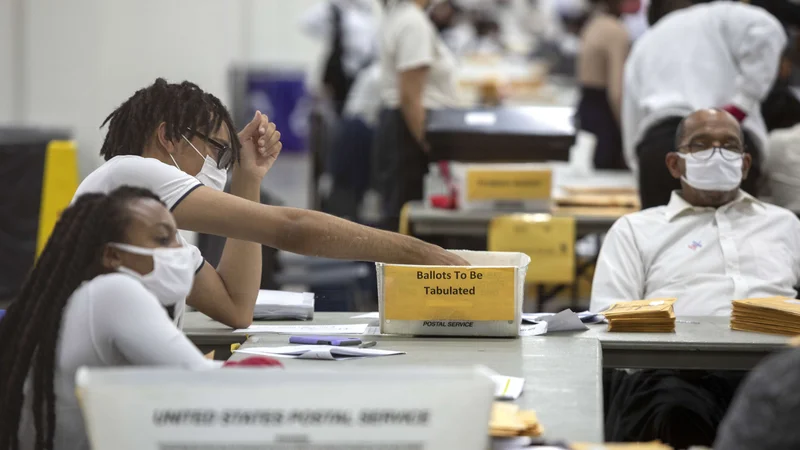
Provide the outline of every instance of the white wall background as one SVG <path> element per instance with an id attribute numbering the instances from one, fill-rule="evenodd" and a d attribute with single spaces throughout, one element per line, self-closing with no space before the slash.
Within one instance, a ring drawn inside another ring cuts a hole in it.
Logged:
<path id="1" fill-rule="evenodd" d="M 12 123 L 16 119 L 15 114 L 17 98 L 14 91 L 16 74 L 15 69 L 15 60 L 17 57 L 15 50 L 17 41 L 14 37 L 16 33 L 14 24 L 18 4 L 23 0 L 0 0 L 0 124 L 5 123 Z"/>
<path id="2" fill-rule="evenodd" d="M 173 81 L 190 80 L 218 96 L 225 102 L 229 101 L 228 71 L 234 63 L 312 69 L 321 52 L 319 43 L 304 36 L 297 25 L 303 13 L 319 0 L 68 0 L 0 0 L 0 125 L 18 122 L 28 125 L 70 128 L 79 144 L 81 174 L 86 175 L 101 162 L 98 154 L 104 134 L 99 127 L 106 115 L 138 89 L 151 83 L 159 75 Z M 21 8 L 22 23 L 17 28 L 10 26 L 14 18 L 14 6 Z"/>

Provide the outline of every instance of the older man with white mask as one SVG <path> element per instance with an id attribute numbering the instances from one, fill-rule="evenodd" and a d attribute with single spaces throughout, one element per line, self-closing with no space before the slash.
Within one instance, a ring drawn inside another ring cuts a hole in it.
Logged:
<path id="1" fill-rule="evenodd" d="M 677 316 L 730 316 L 732 299 L 795 295 L 800 275 L 800 220 L 790 211 L 760 201 L 741 190 L 740 186 L 750 170 L 751 158 L 744 147 L 741 128 L 734 116 L 721 109 L 695 111 L 680 123 L 676 137 L 677 147 L 665 157 L 670 175 L 681 182 L 682 189 L 672 192 L 668 205 L 651 208 L 622 217 L 611 228 L 601 250 L 593 282 L 591 310 L 602 311 L 615 302 L 653 298 L 676 297 L 675 312 Z M 690 374 L 672 370 L 647 370 L 630 374 L 620 370 L 609 375 L 606 422 L 606 438 L 611 441 L 645 441 L 659 439 L 677 448 L 712 444 L 716 431 L 742 375 L 735 372 L 694 372 Z"/>

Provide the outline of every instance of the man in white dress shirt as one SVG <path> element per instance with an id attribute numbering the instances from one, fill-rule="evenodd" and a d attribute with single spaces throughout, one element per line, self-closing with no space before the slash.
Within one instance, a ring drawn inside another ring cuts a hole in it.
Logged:
<path id="1" fill-rule="evenodd" d="M 748 175 L 752 158 L 743 146 L 742 132 L 737 120 L 723 109 L 695 111 L 680 123 L 676 138 L 677 146 L 665 159 L 670 175 L 681 182 L 682 190 L 673 192 L 668 205 L 648 209 L 622 217 L 610 229 L 601 249 L 592 287 L 591 311 L 603 311 L 614 302 L 676 296 L 675 311 L 677 316 L 722 316 L 731 314 L 731 300 L 775 296 L 795 296 L 800 273 L 800 220 L 788 210 L 761 202 L 742 191 L 739 186 Z M 629 374 L 619 371 L 612 374 L 607 398 L 606 437 L 609 441 L 643 441 L 659 439 L 681 449 L 689 445 L 711 445 L 718 425 L 741 378 L 740 373 L 695 373 L 690 376 L 675 371 L 659 370 Z"/>
<path id="2" fill-rule="evenodd" d="M 746 144 L 752 155 L 751 177 L 741 187 L 746 191 L 757 196 L 757 183 L 766 146 L 767 132 L 759 106 L 766 97 L 776 78 L 782 53 L 787 41 L 783 27 L 776 18 L 761 8 L 739 2 L 719 1 L 691 6 L 691 0 L 652 0 L 647 14 L 652 27 L 635 42 L 625 66 L 622 112 L 623 147 L 627 164 L 639 174 L 640 197 L 643 209 L 669 203 L 671 191 L 680 187 L 663 167 L 664 156 L 673 149 L 677 124 L 692 111 L 702 108 L 722 107 L 736 117 L 744 128 Z"/>

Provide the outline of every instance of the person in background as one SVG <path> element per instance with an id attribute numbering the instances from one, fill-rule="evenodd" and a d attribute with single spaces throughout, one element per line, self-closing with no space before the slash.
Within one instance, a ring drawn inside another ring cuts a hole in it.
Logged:
<path id="1" fill-rule="evenodd" d="M 800 381 L 800 349 L 794 348 L 768 357 L 753 370 L 742 384 L 720 427 L 714 446 L 716 450 L 790 450 L 800 448 L 800 430 L 797 426 L 797 418 L 800 413 L 800 392 L 796 389 Z"/>
<path id="2" fill-rule="evenodd" d="M 746 192 L 756 195 L 767 138 L 766 128 L 759 108 L 777 75 L 780 58 L 787 40 L 781 24 L 771 15 L 760 8 L 737 2 L 715 2 L 692 6 L 688 0 L 652 0 L 647 15 L 652 27 L 636 42 L 625 66 L 622 114 L 623 145 L 628 166 L 638 172 L 642 208 L 668 204 L 672 191 L 681 187 L 664 167 L 664 156 L 675 149 L 674 135 L 682 118 L 698 108 L 721 107 L 728 111 L 741 122 L 744 129 L 745 147 L 750 151 L 753 161 L 749 176 L 741 186 Z"/>
<path id="3" fill-rule="evenodd" d="M 251 323 L 261 275 L 261 245 L 306 255 L 366 261 L 389 261 L 416 264 L 464 264 L 462 259 L 440 248 L 409 237 L 365 227 L 319 212 L 260 204 L 260 185 L 280 152 L 280 133 L 260 112 L 237 136 L 227 110 L 219 99 L 188 82 L 176 84 L 158 78 L 154 84 L 138 91 L 110 114 L 106 121 L 108 129 L 101 151 L 107 162 L 84 179 L 75 196 L 96 192 L 107 193 L 124 184 L 146 188 L 156 193 L 172 212 L 180 229 L 228 237 L 217 270 L 198 257 L 195 267 L 198 271 L 191 294 L 175 306 L 176 321 L 180 324 L 184 305 L 188 304 L 217 321 L 235 328 L 247 328 Z M 222 192 L 229 170 L 231 170 L 231 194 Z"/>
<path id="4" fill-rule="evenodd" d="M 640 7 L 640 0 L 593 0 L 594 12 L 581 33 L 581 43 L 577 61 L 577 69 L 576 78 L 581 87 L 581 96 L 576 112 L 580 128 L 593 134 L 597 139 L 594 157 L 594 168 L 599 169 L 619 169 L 623 170 L 627 168 L 623 155 L 620 125 L 624 64 L 630 49 L 630 37 L 620 17 L 623 13 L 635 13 Z"/>
<path id="5" fill-rule="evenodd" d="M 214 367 L 171 321 L 165 308 L 174 304 L 176 298 L 188 295 L 194 280 L 194 248 L 181 244 L 175 221 L 167 208 L 156 195 L 146 190 L 122 187 L 108 194 L 89 194 L 80 197 L 62 213 L 43 251 L 0 325 L 0 449 L 18 448 L 42 450 L 86 450 L 90 448 L 76 394 L 75 375 L 79 367 L 159 365 L 201 369 Z"/>
<path id="6" fill-rule="evenodd" d="M 377 50 L 375 43 L 377 32 L 372 0 L 326 0 L 315 5 L 301 18 L 301 26 L 308 35 L 328 43 L 329 47 L 326 53 L 322 69 L 322 85 L 332 100 L 337 114 L 341 115 L 349 92 L 359 72 L 368 66 L 376 56 Z"/>
<path id="7" fill-rule="evenodd" d="M 384 204 L 384 228 L 397 230 L 401 208 L 406 202 L 423 199 L 423 178 L 427 171 L 429 147 L 424 137 L 427 111 L 458 106 L 459 100 L 456 82 L 456 59 L 438 35 L 435 27 L 424 11 L 432 3 L 428 0 L 386 0 L 385 21 L 381 27 L 380 46 L 382 100 L 385 108 L 380 115 L 374 146 L 374 185 Z"/>
<path id="8" fill-rule="evenodd" d="M 333 189 L 328 201 L 326 211 L 336 216 L 363 223 L 359 214 L 359 209 L 365 194 L 369 188 L 374 134 L 381 106 L 380 100 L 381 70 L 379 63 L 374 63 L 359 74 L 348 96 L 340 123 L 335 132 L 332 148 L 328 155 L 327 167 L 333 179 Z"/>
<path id="9" fill-rule="evenodd" d="M 617 301 L 676 297 L 675 316 L 730 316 L 731 300 L 780 296 L 795 298 L 800 280 L 800 220 L 790 211 L 762 202 L 743 191 L 740 186 L 749 176 L 752 158 L 744 145 L 745 139 L 737 119 L 722 108 L 693 112 L 678 124 L 675 149 L 666 156 L 666 170 L 682 187 L 672 193 L 668 205 L 648 209 L 624 216 L 611 227 L 603 243 L 593 281 L 590 310 L 600 313 Z M 711 446 L 716 431 L 742 375 L 736 372 L 695 372 L 688 374 L 671 370 L 644 370 L 630 374 L 625 371 L 614 371 L 610 378 L 606 403 L 606 439 L 610 441 L 647 441 L 659 439 L 677 448 L 699 445 Z"/>

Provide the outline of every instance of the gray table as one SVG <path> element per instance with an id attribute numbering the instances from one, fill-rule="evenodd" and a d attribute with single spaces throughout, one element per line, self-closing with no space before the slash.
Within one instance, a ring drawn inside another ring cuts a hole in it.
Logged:
<path id="1" fill-rule="evenodd" d="M 593 442 L 603 442 L 602 376 L 600 362 L 600 348 L 596 340 L 575 339 L 568 336 L 536 337 L 521 339 L 416 338 L 389 336 L 369 336 L 379 342 L 378 349 L 405 351 L 406 355 L 358 359 L 335 362 L 285 359 L 281 360 L 287 368 L 352 366 L 393 368 L 405 366 L 469 366 L 481 364 L 500 374 L 525 378 L 526 382 L 523 394 L 516 402 L 523 408 L 535 410 L 545 428 L 547 439 L 566 439 Z M 288 335 L 256 335 L 243 346 L 282 346 L 288 344 Z M 250 355 L 237 353 L 230 359 L 237 360 Z"/>
<path id="2" fill-rule="evenodd" d="M 428 208 L 420 201 L 410 202 L 408 213 L 408 218 L 413 236 L 444 236 L 467 237 L 486 237 L 489 223 L 493 218 L 510 213 L 509 211 L 459 211 Z M 576 235 L 581 236 L 597 233 L 601 234 L 607 232 L 618 217 L 583 215 L 575 215 L 576 227 Z"/>
<path id="3" fill-rule="evenodd" d="M 517 339 L 415 338 L 396 336 L 369 336 L 379 342 L 379 348 L 406 351 L 405 355 L 338 362 L 283 360 L 286 367 L 346 365 L 397 367 L 402 366 L 443 365 L 449 366 L 482 364 L 501 374 L 526 378 L 525 392 L 518 402 L 523 407 L 536 410 L 545 426 L 547 438 L 599 442 L 603 436 L 602 368 L 650 368 L 742 370 L 750 369 L 771 352 L 786 347 L 787 337 L 731 331 L 726 318 L 701 318 L 683 317 L 678 319 L 675 333 L 608 333 L 605 325 L 592 325 L 588 331 Z M 220 351 L 227 352 L 231 344 L 244 341 L 244 337 L 198 313 L 187 313 L 183 330 L 195 344 L 215 347 Z M 368 323 L 369 319 L 350 319 L 355 313 L 317 313 L 313 324 Z M 253 336 L 244 346 L 279 346 L 288 344 L 288 335 L 262 334 Z M 269 322 L 273 324 L 296 324 L 300 322 Z M 240 359 L 243 354 L 233 354 L 232 359 Z"/>
<path id="4" fill-rule="evenodd" d="M 584 340 L 599 341 L 602 349 L 602 365 L 606 368 L 662 368 L 716 370 L 750 370 L 765 356 L 786 346 L 788 339 L 783 336 L 735 331 L 730 329 L 728 317 L 682 317 L 677 319 L 676 333 L 608 333 L 606 325 L 591 325 L 588 331 L 576 334 L 572 337 Z M 231 344 L 245 342 L 246 335 L 233 333 L 231 329 L 213 321 L 200 313 L 187 313 L 184 324 L 184 333 L 199 347 L 216 349 L 223 352 L 227 351 Z M 317 313 L 313 324 L 332 324 L 365 323 L 365 319 L 350 319 L 356 313 Z M 383 336 L 382 339 L 406 339 L 398 336 Z M 268 322 L 272 324 L 299 324 L 295 322 Z M 542 339 L 548 339 L 558 337 L 552 335 Z"/>
<path id="5" fill-rule="evenodd" d="M 769 354 L 786 346 L 789 338 L 782 336 L 730 330 L 728 317 L 679 317 L 676 322 L 676 333 L 608 333 L 606 325 L 592 325 L 588 331 L 581 334 L 581 338 L 596 339 L 600 341 L 602 349 L 603 366 L 607 368 L 643 368 L 725 370 L 750 370 L 763 358 Z"/>

